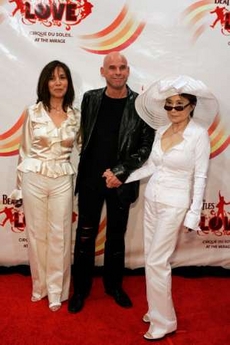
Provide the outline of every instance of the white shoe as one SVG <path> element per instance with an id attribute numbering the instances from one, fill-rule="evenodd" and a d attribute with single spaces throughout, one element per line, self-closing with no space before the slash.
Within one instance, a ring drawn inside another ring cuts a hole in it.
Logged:
<path id="1" fill-rule="evenodd" d="M 146 314 L 142 317 L 142 321 L 146 323 L 149 323 L 150 321 L 148 314 Z"/>
<path id="2" fill-rule="evenodd" d="M 166 334 L 157 334 L 153 336 L 153 335 L 150 334 L 152 333 L 146 332 L 143 337 L 147 340 L 154 340 L 163 338 Z"/>
<path id="3" fill-rule="evenodd" d="M 172 332 L 161 334 L 157 334 L 153 335 L 149 332 L 146 332 L 143 337 L 147 340 L 151 340 L 149 341 L 153 340 L 160 339 L 164 338 L 167 334 L 170 334 L 176 331 L 172 331 Z"/>
<path id="4" fill-rule="evenodd" d="M 54 302 L 49 304 L 49 309 L 52 311 L 56 311 L 60 309 L 61 307 L 61 302 Z"/>
<path id="5" fill-rule="evenodd" d="M 41 300 L 41 296 L 33 296 L 32 294 L 31 301 L 33 302 L 37 302 Z"/>

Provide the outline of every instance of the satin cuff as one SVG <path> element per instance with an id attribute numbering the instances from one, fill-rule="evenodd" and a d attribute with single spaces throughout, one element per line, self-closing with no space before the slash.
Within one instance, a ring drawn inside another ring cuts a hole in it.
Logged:
<path id="1" fill-rule="evenodd" d="M 9 196 L 10 199 L 13 200 L 18 200 L 22 199 L 22 190 L 20 189 L 14 189 L 10 195 Z"/>

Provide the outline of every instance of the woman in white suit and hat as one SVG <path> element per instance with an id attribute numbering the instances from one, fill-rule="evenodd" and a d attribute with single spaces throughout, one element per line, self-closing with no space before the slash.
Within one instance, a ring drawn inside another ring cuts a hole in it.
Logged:
<path id="1" fill-rule="evenodd" d="M 151 340 L 159 339 L 172 332 L 177 330 L 177 320 L 171 293 L 171 268 L 170 259 L 175 249 L 179 232 L 183 227 L 185 231 L 192 230 L 198 230 L 209 163 L 210 149 L 210 142 L 207 130 L 212 123 L 218 111 L 218 104 L 215 97 L 201 81 L 183 75 L 178 77 L 167 78 L 153 83 L 146 91 L 139 95 L 136 101 L 136 108 L 140 117 L 156 130 L 156 135 L 148 162 L 141 168 L 131 174 L 126 183 L 151 176 L 147 184 L 145 192 L 144 221 L 144 241 L 146 284 L 148 309 L 142 320 L 149 324 L 149 329 L 144 335 L 144 339 Z"/>

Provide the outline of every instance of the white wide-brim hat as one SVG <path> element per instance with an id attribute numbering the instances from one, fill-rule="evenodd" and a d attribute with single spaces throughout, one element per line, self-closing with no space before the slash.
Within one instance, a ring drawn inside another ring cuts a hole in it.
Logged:
<path id="1" fill-rule="evenodd" d="M 202 81 L 194 79 L 185 75 L 180 75 L 175 77 L 170 77 L 156 81 L 145 91 L 136 98 L 135 105 L 137 111 L 140 117 L 150 126 L 155 129 L 158 129 L 159 127 L 170 123 L 167 112 L 164 108 L 165 102 L 167 98 L 177 94 L 181 94 L 185 93 L 197 96 L 197 103 L 192 117 L 204 127 L 208 129 L 213 122 L 215 117 L 218 113 L 219 106 L 216 98 Z"/>

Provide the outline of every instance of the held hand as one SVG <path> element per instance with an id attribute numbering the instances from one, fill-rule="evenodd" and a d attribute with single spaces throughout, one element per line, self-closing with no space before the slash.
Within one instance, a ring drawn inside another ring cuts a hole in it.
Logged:
<path id="1" fill-rule="evenodd" d="M 105 177 L 106 179 L 106 184 L 107 188 L 118 188 L 122 183 L 113 173 L 110 169 L 108 169 L 103 173 L 102 177 Z"/>

